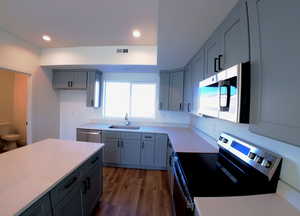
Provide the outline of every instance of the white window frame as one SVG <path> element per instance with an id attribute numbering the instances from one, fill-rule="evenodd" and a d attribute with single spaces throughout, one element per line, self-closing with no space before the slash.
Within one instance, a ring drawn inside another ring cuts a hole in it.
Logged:
<path id="1" fill-rule="evenodd" d="M 157 117 L 158 89 L 158 83 L 154 81 L 129 81 L 121 80 L 123 81 L 114 80 L 106 79 L 108 80 L 104 80 L 103 97 L 103 102 L 102 100 L 103 108 L 102 115 L 104 119 L 117 120 L 123 120 L 125 116 L 123 117 L 121 117 L 107 116 L 105 110 L 106 104 L 105 106 L 106 96 L 106 83 L 110 82 L 121 83 L 129 83 L 130 85 L 130 89 L 129 96 L 130 100 L 129 105 L 129 110 L 128 117 L 132 120 L 143 120 L 148 121 L 155 120 Z M 134 84 L 146 84 L 155 85 L 155 99 L 154 116 L 152 117 L 133 117 L 131 112 L 132 112 L 131 108 L 132 92 L 132 85 Z"/>

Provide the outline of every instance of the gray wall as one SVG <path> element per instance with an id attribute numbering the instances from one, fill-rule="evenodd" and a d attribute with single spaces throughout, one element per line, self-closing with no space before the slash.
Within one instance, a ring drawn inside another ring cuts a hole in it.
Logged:
<path id="1" fill-rule="evenodd" d="M 202 131 L 215 139 L 217 139 L 221 132 L 225 132 L 229 133 L 250 142 L 254 144 L 265 148 L 279 154 L 283 156 L 283 164 L 281 174 L 281 179 L 282 181 L 300 191 L 300 148 L 283 142 L 278 141 L 251 133 L 248 129 L 249 125 L 245 124 L 236 124 L 229 122 L 221 120 L 211 118 L 199 117 L 194 116 L 192 119 L 192 126 Z"/>

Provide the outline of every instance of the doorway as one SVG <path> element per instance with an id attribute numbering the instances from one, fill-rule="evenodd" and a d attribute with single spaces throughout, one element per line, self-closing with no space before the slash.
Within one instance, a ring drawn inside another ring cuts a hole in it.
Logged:
<path id="1" fill-rule="evenodd" d="M 14 72 L 7 70 L 1 69 L 0 72 L 0 152 L 8 151 L 28 144 L 27 139 L 28 104 L 28 83 L 30 76 L 23 73 Z"/>

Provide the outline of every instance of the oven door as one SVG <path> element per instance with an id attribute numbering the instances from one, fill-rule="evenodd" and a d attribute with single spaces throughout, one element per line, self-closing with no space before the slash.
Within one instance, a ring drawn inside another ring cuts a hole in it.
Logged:
<path id="1" fill-rule="evenodd" d="M 194 205 L 193 200 L 188 190 L 188 188 L 186 182 L 185 177 L 181 168 L 177 157 L 174 157 L 173 170 L 174 174 L 173 195 L 173 202 L 175 213 L 175 215 L 180 216 L 193 216 L 194 214 Z"/>

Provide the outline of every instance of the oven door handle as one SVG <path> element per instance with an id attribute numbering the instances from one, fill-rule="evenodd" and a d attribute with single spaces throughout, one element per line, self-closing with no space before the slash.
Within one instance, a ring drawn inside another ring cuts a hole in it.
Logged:
<path id="1" fill-rule="evenodd" d="M 173 166 L 173 171 L 175 178 L 176 181 L 179 187 L 179 189 L 185 200 L 186 204 L 186 206 L 189 210 L 194 211 L 194 204 L 190 194 L 187 187 L 186 182 L 184 178 L 183 174 L 180 168 L 181 167 L 178 167 L 178 171 L 180 172 L 180 177 L 178 174 L 176 168 L 176 166 L 179 166 L 178 163 L 176 159 L 175 158 L 175 162 Z"/>

